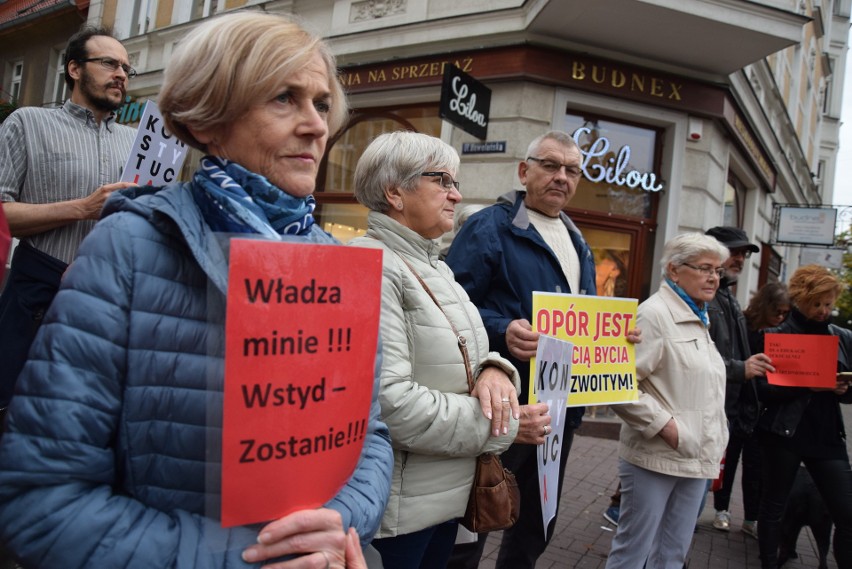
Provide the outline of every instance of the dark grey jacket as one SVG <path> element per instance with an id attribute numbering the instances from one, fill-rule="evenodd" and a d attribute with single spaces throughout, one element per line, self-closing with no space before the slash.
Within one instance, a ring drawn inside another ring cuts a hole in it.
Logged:
<path id="1" fill-rule="evenodd" d="M 731 283 L 723 277 L 718 291 L 708 306 L 710 325 L 709 333 L 724 361 L 726 369 L 726 386 L 725 409 L 731 428 L 746 434 L 753 432 L 759 415 L 759 408 L 756 385 L 745 377 L 745 361 L 751 356 L 746 321 L 738 302 L 730 289 Z"/>

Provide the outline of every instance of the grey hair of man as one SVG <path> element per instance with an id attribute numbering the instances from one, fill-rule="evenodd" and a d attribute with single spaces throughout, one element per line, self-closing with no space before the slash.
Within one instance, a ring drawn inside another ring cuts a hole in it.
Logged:
<path id="1" fill-rule="evenodd" d="M 540 145 L 546 140 L 553 140 L 561 145 L 575 150 L 582 155 L 579 147 L 575 140 L 568 133 L 561 131 L 549 131 L 535 138 L 528 146 L 526 157 L 538 157 Z"/>
<path id="2" fill-rule="evenodd" d="M 408 131 L 397 131 L 379 135 L 366 147 L 356 166 L 354 176 L 354 194 L 359 203 L 376 212 L 387 212 L 390 208 L 386 193 L 389 189 L 398 188 L 408 192 L 413 192 L 417 189 L 423 172 L 432 171 L 444 171 L 455 177 L 460 161 L 458 154 L 453 147 L 439 139 L 425 134 Z"/>
<path id="3" fill-rule="evenodd" d="M 680 266 L 685 263 L 689 263 L 702 256 L 707 255 L 718 256 L 720 264 L 725 262 L 730 254 L 727 248 L 713 237 L 697 232 L 690 232 L 678 235 L 667 242 L 664 247 L 662 258 L 660 262 L 662 269 L 662 276 L 667 277 L 669 265 Z"/>

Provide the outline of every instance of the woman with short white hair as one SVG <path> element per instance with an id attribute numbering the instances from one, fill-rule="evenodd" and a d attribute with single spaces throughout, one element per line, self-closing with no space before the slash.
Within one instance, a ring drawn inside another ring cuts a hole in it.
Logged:
<path id="1" fill-rule="evenodd" d="M 726 377 L 724 363 L 708 332 L 707 305 L 715 296 L 729 251 L 715 239 L 699 233 L 687 233 L 675 237 L 666 243 L 661 263 L 663 280 L 658 291 L 638 307 L 637 326 L 643 330 L 643 342 L 636 345 L 639 402 L 612 406 L 625 423 L 621 427 L 619 451 L 619 474 L 621 485 L 621 505 L 618 527 L 607 563 L 607 569 L 635 569 L 644 566 L 648 569 L 679 569 L 683 567 L 708 479 L 716 478 L 728 438 L 724 402 Z"/>
<path id="2" fill-rule="evenodd" d="M 439 139 L 410 131 L 381 134 L 364 150 L 355 170 L 355 196 L 369 210 L 367 234 L 349 244 L 383 249 L 381 332 L 384 350 L 379 397 L 383 417 L 390 430 L 395 459 L 390 500 L 373 545 L 380 552 L 385 569 L 445 568 L 457 533 L 457 520 L 464 515 L 472 485 L 477 455 L 488 452 L 502 453 L 513 441 L 518 430 L 520 380 L 515 366 L 495 352 L 489 353 L 488 338 L 479 313 L 446 264 L 439 259 L 440 237 L 453 228 L 455 205 L 462 200 L 456 177 L 460 159 L 454 149 Z"/>

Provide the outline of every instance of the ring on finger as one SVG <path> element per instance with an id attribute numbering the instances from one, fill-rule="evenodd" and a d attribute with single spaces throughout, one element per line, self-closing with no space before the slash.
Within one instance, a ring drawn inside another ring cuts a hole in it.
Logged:
<path id="1" fill-rule="evenodd" d="M 326 551 L 322 550 L 319 552 L 324 556 L 326 563 L 325 569 L 330 569 L 331 565 L 330 560 Z"/>
<path id="2" fill-rule="evenodd" d="M 502 403 L 509 403 L 510 401 L 510 399 L 508 398 L 502 398 Z"/>
<path id="3" fill-rule="evenodd" d="M 544 435 L 547 436 L 551 431 L 551 429 L 549 425 L 544 425 L 543 427 L 544 431 Z"/>

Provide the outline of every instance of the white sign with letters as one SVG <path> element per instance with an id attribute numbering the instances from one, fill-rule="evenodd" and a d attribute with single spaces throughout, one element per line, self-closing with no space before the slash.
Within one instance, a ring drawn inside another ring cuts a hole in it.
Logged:
<path id="1" fill-rule="evenodd" d="M 834 234 L 836 222 L 837 208 L 814 208 L 791 206 L 780 206 L 778 218 L 777 243 L 786 243 L 822 245 L 831 246 L 834 242 Z"/>
<path id="2" fill-rule="evenodd" d="M 559 477 L 559 469 L 566 415 L 566 405 L 571 379 L 572 356 L 574 345 L 570 342 L 541 334 L 537 349 L 535 375 L 536 401 L 548 403 L 551 420 L 550 430 L 545 437 L 545 444 L 537 446 L 538 473 L 543 524 L 546 540 L 548 524 L 556 515 Z"/>
<path id="3" fill-rule="evenodd" d="M 179 173 L 187 154 L 186 146 L 165 128 L 163 119 L 155 103 L 148 99 L 139 125 L 135 141 L 122 173 L 121 181 L 142 185 L 162 186 L 175 181 Z"/>

